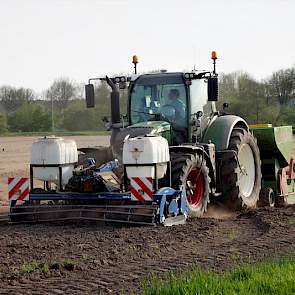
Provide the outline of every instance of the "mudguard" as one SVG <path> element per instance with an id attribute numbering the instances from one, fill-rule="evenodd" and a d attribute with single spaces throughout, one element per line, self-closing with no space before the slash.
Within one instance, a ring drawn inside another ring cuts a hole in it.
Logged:
<path id="1" fill-rule="evenodd" d="M 222 116 L 213 118 L 211 122 L 207 128 L 202 139 L 201 143 L 212 143 L 215 145 L 216 151 L 221 151 L 227 149 L 229 144 L 230 136 L 232 132 L 233 128 L 237 127 L 244 128 L 249 131 L 248 125 L 245 120 L 240 117 L 233 115 L 224 115 Z"/>
<path id="2" fill-rule="evenodd" d="M 216 176 L 215 155 L 215 148 L 213 147 L 214 148 L 211 147 L 211 152 L 204 146 L 209 146 L 211 145 L 204 144 L 206 145 L 198 144 L 200 145 L 182 144 L 184 145 L 174 146 L 170 146 L 169 149 L 170 152 L 194 153 L 195 153 L 199 155 L 204 155 L 207 165 L 209 169 L 209 175 L 211 178 L 211 186 L 215 186 L 216 184 Z"/>

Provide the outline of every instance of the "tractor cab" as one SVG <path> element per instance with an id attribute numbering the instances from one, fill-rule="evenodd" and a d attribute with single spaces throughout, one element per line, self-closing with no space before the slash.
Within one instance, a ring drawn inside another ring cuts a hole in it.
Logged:
<path id="1" fill-rule="evenodd" d="M 143 126 L 150 125 L 160 121 L 164 121 L 170 124 L 171 138 L 171 144 L 177 145 L 186 142 L 192 142 L 192 136 L 195 131 L 199 131 L 194 135 L 198 137 L 202 134 L 199 127 L 203 130 L 207 125 L 211 116 L 216 112 L 215 103 L 209 101 L 208 92 L 208 79 L 213 79 L 206 76 L 209 72 L 201 73 L 196 72 L 186 73 L 179 72 L 175 73 L 165 73 L 145 74 L 134 78 L 130 81 L 128 110 L 129 118 L 129 126 Z"/>
<path id="2" fill-rule="evenodd" d="M 136 80 L 131 82 L 130 86 L 128 111 L 129 117 L 129 125 L 134 126 L 146 125 L 147 122 L 155 122 L 164 121 L 170 123 L 171 138 L 173 143 L 179 143 L 187 141 L 188 137 L 188 128 L 189 124 L 188 119 L 188 91 L 182 73 L 160 73 L 158 74 L 148 74 L 139 76 Z M 147 123 L 149 125 L 152 123 Z"/>

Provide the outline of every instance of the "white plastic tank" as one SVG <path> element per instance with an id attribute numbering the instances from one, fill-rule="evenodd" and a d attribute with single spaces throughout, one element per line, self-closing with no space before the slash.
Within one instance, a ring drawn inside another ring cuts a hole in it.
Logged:
<path id="1" fill-rule="evenodd" d="M 55 182 L 53 183 L 59 184 L 59 167 L 49 167 L 46 165 L 62 165 L 62 185 L 67 184 L 71 176 L 74 169 L 74 165 L 78 162 L 78 154 L 76 142 L 72 140 L 68 140 L 58 137 L 50 136 L 52 137 L 48 137 L 40 138 L 35 142 L 33 143 L 31 151 L 31 164 L 40 165 L 44 167 L 33 167 L 34 178 L 44 181 Z"/>
<path id="2" fill-rule="evenodd" d="M 128 138 L 124 143 L 123 148 L 123 164 L 150 164 L 152 163 L 157 164 L 157 176 L 159 179 L 164 177 L 167 169 L 167 164 L 170 160 L 168 143 L 166 139 L 160 136 L 145 136 L 143 137 Z M 155 168 L 152 166 L 138 166 L 130 167 L 126 166 L 127 174 L 128 178 L 135 177 L 151 177 L 155 180 Z"/>

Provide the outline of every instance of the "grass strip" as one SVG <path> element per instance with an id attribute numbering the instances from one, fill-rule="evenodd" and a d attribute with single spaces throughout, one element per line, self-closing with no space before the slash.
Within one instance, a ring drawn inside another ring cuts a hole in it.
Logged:
<path id="1" fill-rule="evenodd" d="M 215 273 L 211 270 L 201 270 L 199 266 L 194 266 L 192 270 L 181 275 L 176 274 L 171 272 L 165 279 L 153 278 L 151 282 L 146 284 L 144 290 L 144 295 L 154 295 L 158 294 L 165 295 L 172 294 L 170 295 L 211 294 L 217 295 L 220 294 L 257 294 L 261 295 L 266 294 L 295 294 L 295 259 L 281 259 L 283 260 L 241 266 L 219 274 Z"/>

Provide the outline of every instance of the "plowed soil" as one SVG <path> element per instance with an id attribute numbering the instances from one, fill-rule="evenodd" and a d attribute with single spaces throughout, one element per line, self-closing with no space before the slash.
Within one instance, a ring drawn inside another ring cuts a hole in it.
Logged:
<path id="1" fill-rule="evenodd" d="M 88 223 L 68 224 L 4 225 L 0 226 L 0 294 L 131 294 L 140 294 L 142 289 L 142 283 L 155 274 L 162 275 L 171 270 L 181 271 L 189 269 L 193 263 L 219 271 L 244 262 L 252 262 L 269 258 L 295 255 L 295 205 L 287 208 L 265 208 L 241 214 L 224 220 L 212 219 L 208 218 L 191 220 L 186 225 L 171 227 L 119 227 Z M 45 271 L 42 267 L 31 269 L 32 273 L 28 273 L 28 266 L 34 261 L 45 263 L 49 269 Z"/>

